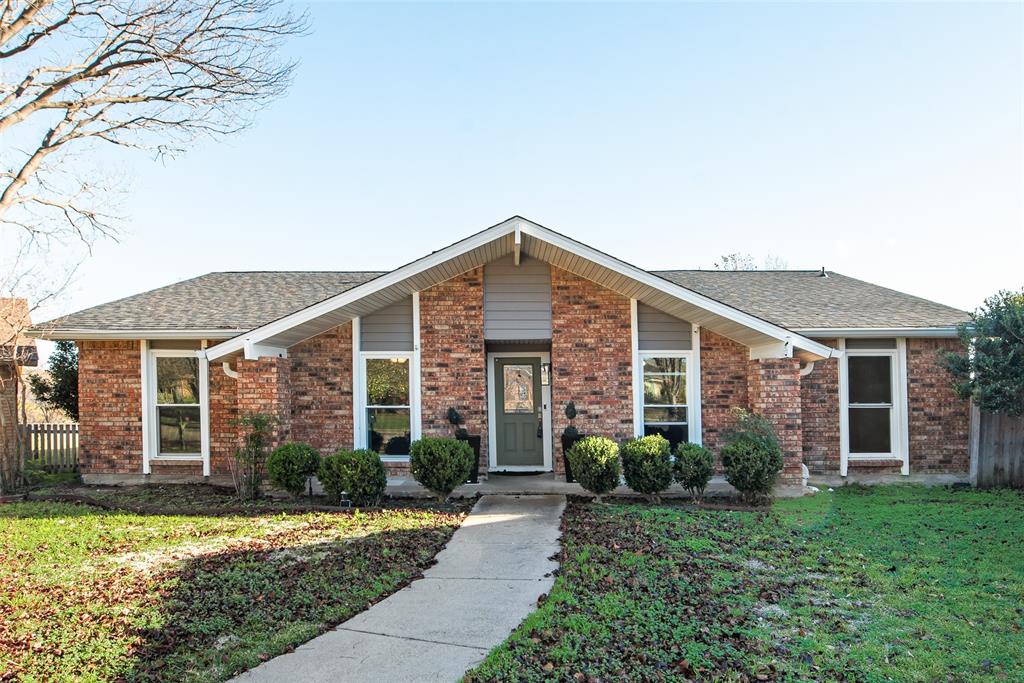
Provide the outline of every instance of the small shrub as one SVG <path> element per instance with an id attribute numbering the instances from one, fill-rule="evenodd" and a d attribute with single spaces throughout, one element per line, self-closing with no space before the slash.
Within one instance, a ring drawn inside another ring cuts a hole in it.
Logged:
<path id="1" fill-rule="evenodd" d="M 769 421 L 763 416 L 743 410 L 736 410 L 738 417 L 736 427 L 726 433 L 721 455 L 727 481 L 738 490 L 745 501 L 754 504 L 770 494 L 784 463 L 780 445 Z"/>
<path id="2" fill-rule="evenodd" d="M 320 467 L 319 480 L 330 502 L 335 505 L 339 502 L 343 493 L 347 493 L 352 504 L 360 507 L 377 505 L 384 494 L 387 483 L 386 471 L 378 453 L 368 449 L 359 449 L 354 451 L 340 450 L 324 459 Z"/>
<path id="3" fill-rule="evenodd" d="M 437 495 L 440 502 L 444 502 L 454 489 L 467 480 L 470 475 L 473 464 L 473 450 L 468 442 L 454 439 L 425 437 L 412 443 L 410 450 L 410 473 L 418 482 Z"/>
<path id="4" fill-rule="evenodd" d="M 707 485 L 714 473 L 715 458 L 712 451 L 700 445 L 686 442 L 678 444 L 674 466 L 674 473 L 676 481 L 688 491 L 697 502 L 701 501 Z"/>
<path id="5" fill-rule="evenodd" d="M 617 445 L 609 438 L 590 436 L 579 441 L 569 450 L 568 457 L 574 476 L 583 488 L 595 494 L 597 502 L 601 502 L 602 496 L 618 487 L 620 476 L 620 464 Z"/>
<path id="6" fill-rule="evenodd" d="M 253 500 L 258 496 L 261 485 L 266 458 L 273 429 L 279 420 L 274 416 L 260 413 L 251 413 L 243 416 L 232 423 L 246 430 L 244 445 L 236 451 L 231 467 L 232 476 L 237 495 L 243 500 Z"/>
<path id="7" fill-rule="evenodd" d="M 669 441 L 659 433 L 626 441 L 619 447 L 623 472 L 626 483 L 632 490 L 648 496 L 652 502 L 660 502 L 659 494 L 671 485 L 673 471 L 671 457 L 671 449 Z"/>
<path id="8" fill-rule="evenodd" d="M 306 487 L 309 478 L 318 472 L 321 458 L 319 452 L 307 443 L 291 442 L 282 445 L 272 451 L 266 462 L 267 473 L 270 480 L 274 485 L 289 492 L 294 496 L 299 496 Z"/>

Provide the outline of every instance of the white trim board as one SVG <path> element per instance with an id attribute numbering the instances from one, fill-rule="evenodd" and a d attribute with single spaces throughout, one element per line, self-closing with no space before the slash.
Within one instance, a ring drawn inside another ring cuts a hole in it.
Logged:
<path id="1" fill-rule="evenodd" d="M 791 328 L 796 332 L 813 337 L 877 338 L 896 337 L 921 337 L 944 338 L 955 338 L 959 337 L 957 327 L 925 327 L 915 328 L 897 327 L 895 328 Z"/>
<path id="2" fill-rule="evenodd" d="M 70 328 L 52 331 L 48 331 L 45 327 L 28 329 L 25 334 L 30 337 L 46 340 L 193 340 L 201 339 L 227 340 L 247 331 L 242 329 L 227 330 L 223 329 L 181 329 L 177 330 L 155 329 L 109 329 L 103 330 Z"/>
<path id="3" fill-rule="evenodd" d="M 550 352 L 507 351 L 509 352 L 490 352 L 486 354 L 487 374 L 488 451 L 488 472 L 538 471 L 536 466 L 510 466 L 498 467 L 497 462 L 497 443 L 496 428 L 494 358 L 540 358 L 541 363 L 551 363 Z M 552 409 L 551 388 L 552 377 L 547 385 L 541 384 L 543 444 L 544 455 L 543 472 L 553 471 Z"/>
<path id="4" fill-rule="evenodd" d="M 204 478 L 210 476 L 209 364 L 203 350 L 150 349 L 147 341 L 140 342 L 141 362 L 143 474 L 151 474 L 151 462 L 170 461 L 202 461 Z M 187 454 L 160 454 L 159 449 L 159 428 L 156 411 L 156 364 L 159 357 L 193 357 L 197 358 L 200 419 L 200 452 Z"/>
<path id="5" fill-rule="evenodd" d="M 266 341 L 266 348 L 277 350 L 273 343 L 268 341 L 292 328 L 312 321 L 390 287 L 408 284 L 407 280 L 506 236 L 525 235 L 571 253 L 576 256 L 743 327 L 781 342 L 790 348 L 794 346 L 824 358 L 837 355 L 836 350 L 738 309 L 717 301 L 624 262 L 520 217 L 510 219 L 370 281 L 209 348 L 208 357 L 213 360 L 244 350 L 258 350 Z M 331 327 L 338 324 L 337 320 L 332 320 Z"/>
<path id="6" fill-rule="evenodd" d="M 840 477 L 848 476 L 849 462 L 901 461 L 901 475 L 910 475 L 909 454 L 908 377 L 907 372 L 906 339 L 898 336 L 895 349 L 846 349 L 846 338 L 841 338 L 836 342 L 844 353 L 839 361 L 840 459 Z M 887 357 L 891 360 L 892 408 L 890 420 L 890 439 L 891 453 L 850 453 L 849 400 L 849 378 L 848 361 L 850 357 L 869 356 Z"/>

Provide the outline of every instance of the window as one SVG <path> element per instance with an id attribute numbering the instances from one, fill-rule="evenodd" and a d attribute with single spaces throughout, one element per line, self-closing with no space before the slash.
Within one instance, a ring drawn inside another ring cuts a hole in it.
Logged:
<path id="1" fill-rule="evenodd" d="M 503 369 L 504 413 L 509 414 L 523 413 L 530 414 L 534 412 L 534 392 L 533 365 L 505 365 Z"/>
<path id="2" fill-rule="evenodd" d="M 851 454 L 887 454 L 893 452 L 893 441 L 892 434 L 894 401 L 893 380 L 893 357 L 889 355 L 879 356 L 858 355 L 848 358 L 849 396 L 849 450 Z"/>
<path id="3" fill-rule="evenodd" d="M 662 356 L 641 355 L 642 371 L 643 431 L 644 435 L 660 434 L 668 439 L 673 449 L 680 443 L 688 440 L 687 358 L 683 355 Z"/>
<path id="4" fill-rule="evenodd" d="M 202 428 L 199 362 L 193 351 L 180 352 L 154 352 L 153 365 L 155 372 L 152 398 L 153 422 L 156 427 L 156 456 L 202 456 Z"/>
<path id="5" fill-rule="evenodd" d="M 906 351 L 905 340 L 892 338 L 860 338 L 839 341 L 845 355 L 840 367 L 841 427 L 842 451 L 840 473 L 846 475 L 846 462 L 860 460 L 903 460 L 903 474 L 909 474 L 906 391 Z"/>
<path id="6" fill-rule="evenodd" d="M 408 455 L 411 442 L 410 357 L 397 355 L 392 357 L 364 357 L 365 398 L 367 434 L 365 447 L 385 455 Z"/>

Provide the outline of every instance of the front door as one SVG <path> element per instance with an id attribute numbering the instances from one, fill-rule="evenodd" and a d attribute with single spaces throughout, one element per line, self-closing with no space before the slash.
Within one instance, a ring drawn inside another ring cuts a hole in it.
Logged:
<path id="1" fill-rule="evenodd" d="M 496 461 L 498 468 L 509 467 L 522 468 L 535 467 L 541 470 L 544 466 L 543 411 L 541 380 L 541 359 L 537 357 L 500 357 L 494 359 L 496 450 Z"/>

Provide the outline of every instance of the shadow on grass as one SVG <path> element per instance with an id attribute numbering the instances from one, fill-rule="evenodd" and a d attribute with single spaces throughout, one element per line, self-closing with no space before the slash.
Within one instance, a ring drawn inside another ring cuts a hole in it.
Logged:
<path id="1" fill-rule="evenodd" d="M 355 541 L 320 541 L 268 550 L 243 549 L 203 555 L 158 576 L 154 586 L 159 605 L 151 626 L 134 634 L 140 641 L 131 654 L 132 666 L 124 678 L 139 681 L 175 680 L 220 681 L 284 652 L 342 622 L 407 584 L 427 568 L 450 535 L 450 529 L 428 529 L 379 531 Z"/>

